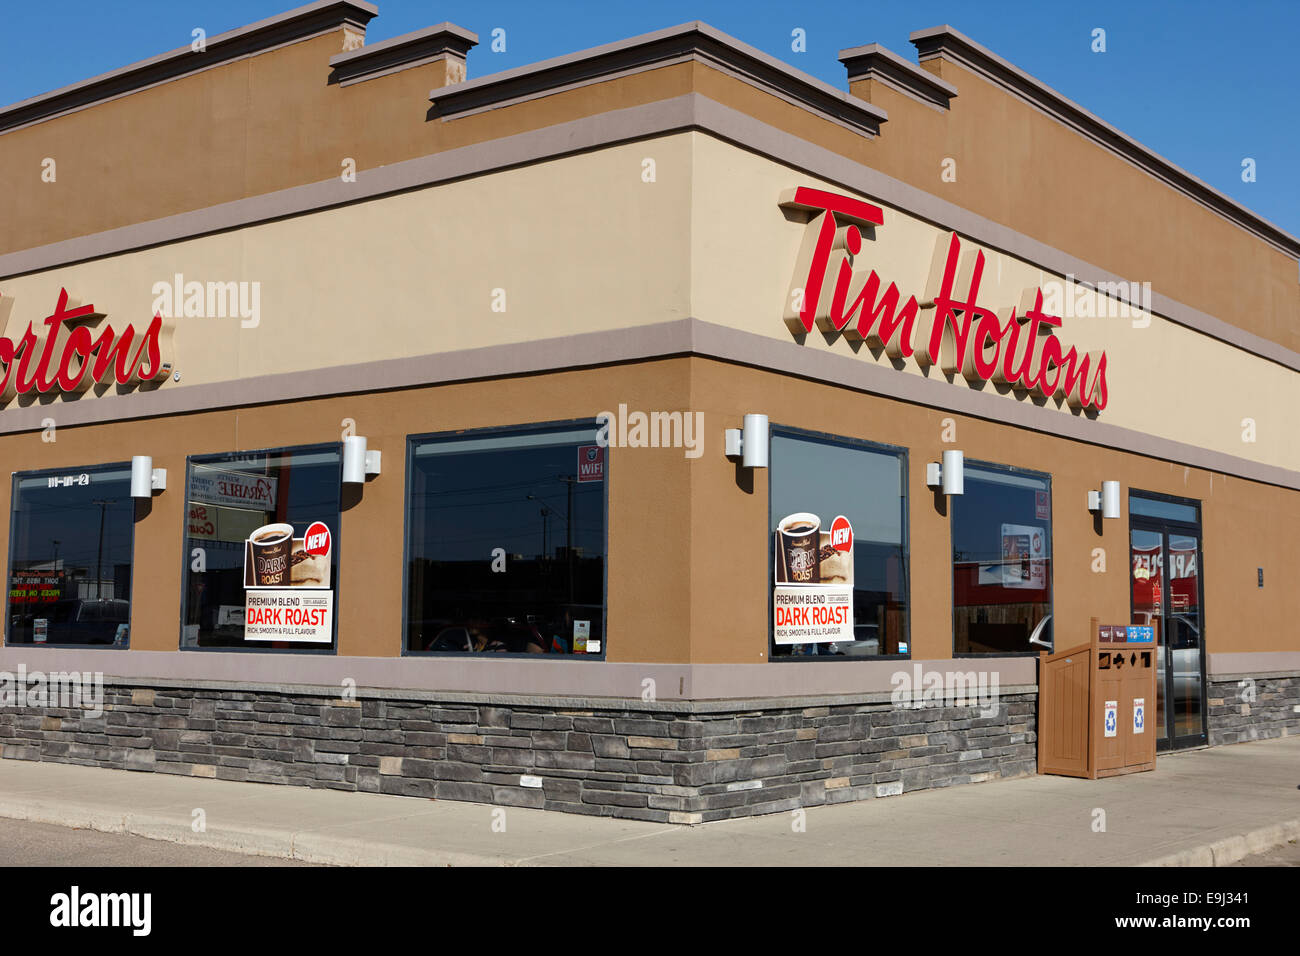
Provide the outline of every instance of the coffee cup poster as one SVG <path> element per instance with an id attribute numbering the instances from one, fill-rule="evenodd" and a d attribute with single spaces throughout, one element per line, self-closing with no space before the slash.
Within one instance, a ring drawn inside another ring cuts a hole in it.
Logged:
<path id="1" fill-rule="evenodd" d="M 301 537 L 295 536 L 294 526 L 287 523 L 268 524 L 255 529 L 245 541 L 244 585 L 245 591 L 244 639 L 250 641 L 286 641 L 329 644 L 332 640 L 334 595 L 330 586 L 332 536 L 327 526 L 319 521 L 310 523 Z"/>
<path id="2" fill-rule="evenodd" d="M 787 515 L 778 522 L 774 534 L 774 576 L 773 614 L 775 643 L 782 645 L 854 641 L 853 590 L 853 530 L 847 518 L 841 515 L 826 522 L 816 514 L 804 512 Z"/>

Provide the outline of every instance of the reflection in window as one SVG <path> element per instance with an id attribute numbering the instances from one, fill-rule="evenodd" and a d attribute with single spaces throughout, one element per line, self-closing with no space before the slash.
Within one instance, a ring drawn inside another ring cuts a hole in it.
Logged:
<path id="1" fill-rule="evenodd" d="M 124 464 L 14 475 L 13 484 L 8 603 L 8 640 L 10 644 L 93 645 L 127 646 L 129 634 L 134 520 L 134 502 L 130 495 L 130 467 Z"/>
<path id="2" fill-rule="evenodd" d="M 605 652 L 606 449 L 596 443 L 597 427 L 582 425 L 411 439 L 409 451 L 406 649 L 410 652 L 473 653 L 523 653 L 592 656 Z"/>
<path id="3" fill-rule="evenodd" d="M 1022 653 L 1039 649 L 1028 641 L 1037 626 L 1051 614 L 1051 506 L 1049 478 L 1039 475 L 966 462 L 964 495 L 948 498 L 952 516 L 954 628 L 954 652 L 960 654 L 983 653 Z"/>
<path id="4" fill-rule="evenodd" d="M 182 620 L 182 647 L 217 648 L 325 649 L 334 646 L 334 598 L 337 593 L 341 473 L 341 455 L 338 444 L 264 452 L 250 452 L 190 458 L 186 493 L 186 528 Z M 285 588 L 300 605 L 307 605 L 322 624 L 314 627 L 302 623 L 306 615 L 274 622 L 282 639 L 250 639 L 247 635 L 268 633 L 261 621 L 245 621 L 257 603 L 250 595 L 283 593 Z M 257 554 L 284 566 L 283 571 L 261 580 L 254 579 Z M 328 529 L 328 549 L 313 549 L 306 535 L 318 523 Z M 250 536 L 267 539 L 254 551 Z"/>
<path id="5" fill-rule="evenodd" d="M 774 610 L 771 653 L 774 658 L 798 656 L 857 657 L 908 653 L 908 607 L 905 474 L 904 452 L 895 448 L 774 428 L 771 442 L 769 536 L 774 585 L 782 585 L 781 562 L 789 563 L 780 550 L 783 519 L 816 523 L 818 584 L 848 580 L 852 589 L 852 639 L 795 644 L 782 644 Z M 852 529 L 851 555 L 836 553 L 831 536 L 832 524 L 837 516 L 847 517 Z"/>

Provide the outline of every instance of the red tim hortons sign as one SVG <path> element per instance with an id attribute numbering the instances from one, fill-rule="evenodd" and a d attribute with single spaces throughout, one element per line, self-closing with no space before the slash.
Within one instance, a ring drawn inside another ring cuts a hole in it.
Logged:
<path id="1" fill-rule="evenodd" d="M 979 300 L 986 259 L 982 250 L 971 256 L 955 233 L 947 233 L 937 245 L 931 265 L 929 286 L 920 300 L 913 294 L 904 301 L 896 284 L 872 270 L 862 279 L 854 268 L 863 248 L 863 231 L 885 224 L 884 210 L 867 202 L 822 190 L 802 187 L 781 195 L 781 206 L 810 216 L 784 318 L 793 334 L 804 335 L 817 327 L 881 349 L 892 359 L 910 358 L 923 368 L 933 366 L 971 381 L 987 381 L 1065 401 L 1071 408 L 1103 410 L 1107 402 L 1105 351 L 1078 352 L 1072 345 L 1067 351 L 1051 330 L 1062 325 L 1061 317 L 1045 313 L 1042 288 L 1027 290 L 1019 306 L 996 310 Z"/>
<path id="2" fill-rule="evenodd" d="M 129 385 L 152 381 L 168 374 L 169 367 L 161 357 L 162 319 L 156 314 L 143 334 L 129 324 L 119 332 L 105 321 L 92 331 L 91 325 L 106 317 L 93 306 L 70 302 L 66 289 L 61 289 L 54 311 L 38 325 L 29 321 L 25 331 L 14 339 L 0 334 L 0 401 L 19 395 L 82 392 L 96 384 Z M 0 332 L 4 327 L 13 298 L 0 296 Z"/>

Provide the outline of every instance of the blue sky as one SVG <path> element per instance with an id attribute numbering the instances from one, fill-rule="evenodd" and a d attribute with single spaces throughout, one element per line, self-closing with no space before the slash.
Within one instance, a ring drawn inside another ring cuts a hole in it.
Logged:
<path id="1" fill-rule="evenodd" d="M 1291 0 L 1073 2 L 1014 0 L 842 0 L 836 3 L 759 0 L 659 0 L 653 3 L 426 0 L 378 0 L 380 13 L 368 30 L 369 43 L 447 20 L 479 33 L 481 43 L 469 56 L 469 75 L 475 77 L 690 20 L 699 19 L 843 89 L 847 83 L 836 55 L 841 48 L 877 42 L 914 61 L 909 32 L 947 22 L 1165 157 L 1293 234 L 1300 235 L 1300 145 L 1294 39 L 1300 31 L 1300 4 Z M 293 8 L 295 0 L 47 0 L 33 4 L 8 4 L 0 37 L 0 103 L 11 103 L 188 44 L 195 26 L 213 35 Z M 506 29 L 506 52 L 489 50 L 493 28 Z M 791 52 L 791 31 L 806 30 L 807 52 Z M 1106 53 L 1091 52 L 1093 29 L 1106 30 Z M 1256 182 L 1242 182 L 1242 160 L 1256 160 Z"/>

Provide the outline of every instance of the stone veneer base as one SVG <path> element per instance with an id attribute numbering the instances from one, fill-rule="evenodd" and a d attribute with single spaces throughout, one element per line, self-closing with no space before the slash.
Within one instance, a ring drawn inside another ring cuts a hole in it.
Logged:
<path id="1" fill-rule="evenodd" d="M 1300 673 L 1265 675 L 1232 675 L 1210 680 L 1207 686 L 1207 738 L 1210 745 L 1244 742 L 1249 740 L 1277 738 L 1300 733 Z"/>
<path id="2" fill-rule="evenodd" d="M 370 696 L 349 700 L 276 690 L 105 686 L 103 715 L 90 718 L 83 709 L 51 707 L 0 708 L 0 757 L 464 801 L 675 823 L 694 823 L 893 795 L 903 792 L 1033 773 L 1036 768 L 1036 696 L 1032 687 L 1000 696 L 997 716 L 982 717 L 978 707 L 899 708 L 877 694 L 852 703 L 841 697 L 818 707 L 787 701 L 710 702 L 697 709 L 681 701 L 662 707 L 630 701 L 555 705 L 409 700 Z M 523 776 L 539 778 L 541 786 L 523 786 Z"/>

